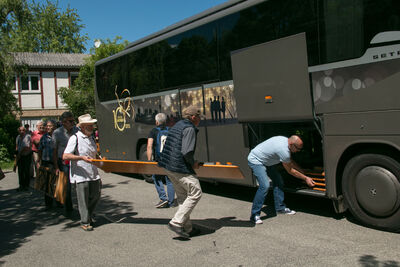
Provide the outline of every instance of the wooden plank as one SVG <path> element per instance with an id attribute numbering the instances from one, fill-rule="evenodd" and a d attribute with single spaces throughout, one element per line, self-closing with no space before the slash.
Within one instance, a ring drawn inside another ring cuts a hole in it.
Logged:
<path id="1" fill-rule="evenodd" d="M 96 159 L 92 159 L 93 164 L 107 172 L 133 173 L 144 174 L 154 174 L 167 175 L 164 169 L 158 166 L 156 162 L 136 161 L 105 160 L 103 159 L 100 160 Z M 237 179 L 244 179 L 244 176 L 239 167 L 235 165 L 222 165 L 206 164 L 202 166 L 195 170 L 198 177 L 207 178 L 214 178 Z"/>

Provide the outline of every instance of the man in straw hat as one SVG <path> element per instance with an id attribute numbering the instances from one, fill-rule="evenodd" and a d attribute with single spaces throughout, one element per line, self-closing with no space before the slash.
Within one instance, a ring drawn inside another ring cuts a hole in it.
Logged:
<path id="1" fill-rule="evenodd" d="M 63 155 L 63 159 L 71 161 L 70 178 L 71 184 L 76 183 L 76 188 L 78 203 L 78 207 L 81 219 L 81 228 L 86 231 L 93 231 L 93 213 L 100 198 L 101 190 L 101 182 L 97 167 L 93 165 L 91 159 L 96 158 L 97 149 L 95 141 L 93 137 L 94 124 L 98 120 L 90 118 L 92 117 L 88 114 L 78 117 L 80 130 L 73 136 L 69 140 Z"/>
<path id="2" fill-rule="evenodd" d="M 194 156 L 198 129 L 195 127 L 199 125 L 201 119 L 200 115 L 200 111 L 196 106 L 191 106 L 183 110 L 183 119 L 176 123 L 169 131 L 158 165 L 162 167 L 166 170 L 167 174 L 174 186 L 179 207 L 173 218 L 168 224 L 168 228 L 176 233 L 181 237 L 188 238 L 199 233 L 199 229 L 194 229 L 190 220 L 190 215 L 202 196 L 202 192 L 200 184 L 194 170 L 199 167 L 199 163 L 194 160 Z"/>

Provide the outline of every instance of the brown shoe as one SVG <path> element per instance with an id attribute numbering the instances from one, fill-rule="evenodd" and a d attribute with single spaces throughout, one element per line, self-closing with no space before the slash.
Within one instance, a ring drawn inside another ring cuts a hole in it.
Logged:
<path id="1" fill-rule="evenodd" d="M 81 225 L 80 227 L 85 231 L 93 231 L 93 227 L 89 225 Z"/>

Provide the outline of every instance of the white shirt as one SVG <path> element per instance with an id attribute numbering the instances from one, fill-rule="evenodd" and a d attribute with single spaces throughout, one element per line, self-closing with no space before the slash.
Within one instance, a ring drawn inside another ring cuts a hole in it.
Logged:
<path id="1" fill-rule="evenodd" d="M 85 156 L 89 156 L 94 159 L 96 158 L 97 148 L 94 139 L 85 135 L 81 131 L 77 131 L 76 136 L 72 135 L 69 139 L 66 147 L 64 153 L 68 153 L 72 154 Z M 100 179 L 97 167 L 94 165 L 81 160 L 75 161 L 76 160 L 70 162 L 70 183 L 79 183 L 88 181 L 92 181 Z M 78 139 L 78 146 L 75 145 Z M 78 151 L 75 151 L 76 146 Z"/>

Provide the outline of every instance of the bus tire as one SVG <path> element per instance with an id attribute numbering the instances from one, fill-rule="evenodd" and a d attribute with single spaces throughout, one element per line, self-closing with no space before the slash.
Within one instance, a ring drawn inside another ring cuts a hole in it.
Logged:
<path id="1" fill-rule="evenodd" d="M 377 154 L 363 154 L 354 157 L 349 161 L 345 167 L 343 175 L 342 184 L 343 193 L 347 206 L 354 217 L 366 225 L 379 229 L 396 232 L 400 231 L 400 163 L 388 156 Z"/>
<path id="2" fill-rule="evenodd" d="M 139 160 L 142 161 L 147 161 L 147 144 L 143 144 L 140 146 L 139 155 Z M 154 182 L 152 176 L 153 175 L 145 174 L 141 174 L 141 175 L 145 181 L 149 183 L 153 183 Z"/>

